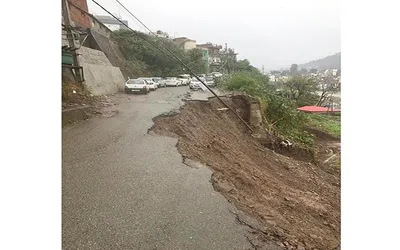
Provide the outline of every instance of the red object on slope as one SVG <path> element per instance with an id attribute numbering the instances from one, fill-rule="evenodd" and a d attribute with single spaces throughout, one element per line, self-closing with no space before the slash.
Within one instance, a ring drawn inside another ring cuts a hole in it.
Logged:
<path id="1" fill-rule="evenodd" d="M 297 108 L 297 110 L 301 111 L 314 113 L 333 112 L 340 112 L 340 110 L 334 108 L 333 111 L 330 107 L 328 111 L 328 107 L 312 106 L 305 106 Z"/>

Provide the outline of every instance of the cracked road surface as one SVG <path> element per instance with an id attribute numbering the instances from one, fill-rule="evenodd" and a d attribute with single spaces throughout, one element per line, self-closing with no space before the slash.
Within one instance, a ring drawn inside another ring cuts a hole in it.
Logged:
<path id="1" fill-rule="evenodd" d="M 211 171 L 207 167 L 193 168 L 184 165 L 176 147 L 177 139 L 147 134 L 147 130 L 153 125 L 152 118 L 162 113 L 180 108 L 182 95 L 188 91 L 188 87 L 163 88 L 144 96 L 132 96 L 130 101 L 116 106 L 119 112 L 115 116 L 108 118 L 95 118 L 63 129 L 62 142 L 63 151 L 62 164 L 62 249 L 254 249 L 246 238 L 248 228 L 237 223 L 235 215 L 229 212 L 234 210 L 233 206 L 220 194 L 214 191 L 210 182 Z"/>

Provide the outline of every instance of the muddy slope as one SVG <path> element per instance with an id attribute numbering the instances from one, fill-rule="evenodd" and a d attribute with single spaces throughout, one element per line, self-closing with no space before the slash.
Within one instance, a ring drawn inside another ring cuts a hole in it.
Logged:
<path id="1" fill-rule="evenodd" d="M 217 110 L 224 107 L 215 99 L 211 99 L 207 102 L 201 101 L 192 101 L 183 106 L 180 113 L 172 116 L 160 116 L 154 120 L 155 124 L 151 130 L 160 135 L 170 136 L 179 138 L 177 146 L 182 156 L 207 165 L 213 170 L 212 181 L 215 189 L 221 192 L 225 197 L 239 208 L 251 215 L 266 227 L 258 230 L 259 237 L 275 241 L 280 245 L 288 249 L 335 249 L 340 243 L 340 174 L 336 171 L 330 171 L 306 162 L 293 159 L 275 152 L 263 146 L 252 137 L 241 122 L 230 112 L 226 110 Z M 246 102 L 240 99 L 225 98 L 226 102 L 237 110 L 244 119 L 248 118 L 248 112 Z"/>

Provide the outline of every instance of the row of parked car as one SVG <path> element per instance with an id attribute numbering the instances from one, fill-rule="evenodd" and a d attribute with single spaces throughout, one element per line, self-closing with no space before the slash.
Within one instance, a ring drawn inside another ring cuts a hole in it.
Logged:
<path id="1" fill-rule="evenodd" d="M 141 77 L 134 79 L 129 79 L 125 84 L 125 93 L 142 93 L 146 94 L 159 88 L 166 87 L 172 87 L 185 86 L 189 85 L 189 88 L 193 90 L 202 89 L 206 88 L 197 79 L 186 74 L 178 77 L 168 77 L 164 78 L 160 77 Z M 200 79 L 210 87 L 215 87 L 214 78 L 216 76 L 210 75 L 201 75 Z"/>
<path id="2" fill-rule="evenodd" d="M 125 93 L 142 93 L 146 94 L 159 88 L 166 87 L 175 87 L 184 85 L 188 85 L 189 83 L 187 80 L 174 77 L 160 78 L 162 77 L 139 77 L 141 78 L 132 79 L 128 79 L 128 80 L 125 84 Z"/>

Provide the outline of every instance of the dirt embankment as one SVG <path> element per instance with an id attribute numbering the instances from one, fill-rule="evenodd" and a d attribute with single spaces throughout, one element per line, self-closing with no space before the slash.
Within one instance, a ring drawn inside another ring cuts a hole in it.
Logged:
<path id="1" fill-rule="evenodd" d="M 212 181 L 215 189 L 219 191 L 231 202 L 241 209 L 254 217 L 266 227 L 256 230 L 258 240 L 265 241 L 273 240 L 282 247 L 288 249 L 333 249 L 340 244 L 340 171 L 328 171 L 329 166 L 322 167 L 303 161 L 290 158 L 265 147 L 251 135 L 243 124 L 231 112 L 224 109 L 222 105 L 215 99 L 211 99 L 207 102 L 201 101 L 191 101 L 182 107 L 180 113 L 172 116 L 161 116 L 154 119 L 155 125 L 150 129 L 158 134 L 180 138 L 177 147 L 183 157 L 205 164 L 213 170 Z M 245 119 L 249 119 L 248 102 L 243 98 L 223 98 Z"/>

